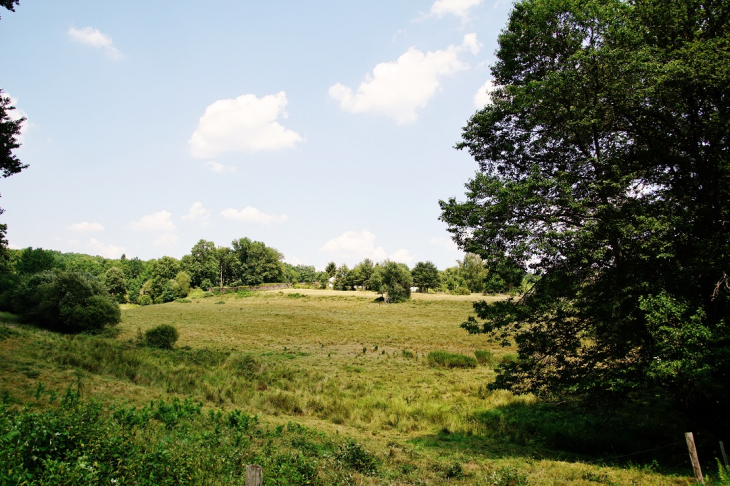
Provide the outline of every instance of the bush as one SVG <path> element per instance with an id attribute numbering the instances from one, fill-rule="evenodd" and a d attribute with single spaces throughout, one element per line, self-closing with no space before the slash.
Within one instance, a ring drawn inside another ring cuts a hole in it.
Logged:
<path id="1" fill-rule="evenodd" d="M 12 304 L 15 312 L 21 314 L 27 321 L 64 332 L 98 332 L 106 326 L 117 324 L 121 318 L 121 312 L 117 303 L 108 293 L 104 285 L 92 275 L 73 271 L 52 270 L 33 275 L 18 286 L 12 295 Z"/>
<path id="2" fill-rule="evenodd" d="M 148 295 L 142 295 L 137 299 L 137 303 L 141 306 L 152 305 L 153 303 L 152 298 Z"/>
<path id="3" fill-rule="evenodd" d="M 177 330 L 174 326 L 166 324 L 162 324 L 146 331 L 144 335 L 145 337 L 144 341 L 146 345 L 152 347 L 160 349 L 173 349 L 175 342 L 178 340 L 179 334 Z"/>
<path id="4" fill-rule="evenodd" d="M 498 362 L 494 356 L 491 351 L 485 350 L 475 350 L 475 356 L 477 361 L 480 365 L 494 367 Z"/>
<path id="5" fill-rule="evenodd" d="M 429 366 L 438 366 L 448 368 L 474 368 L 477 366 L 477 362 L 476 358 L 460 354 L 444 352 L 445 351 L 433 351 L 428 354 L 427 359 Z"/>
<path id="6" fill-rule="evenodd" d="M 471 293 L 471 291 L 466 287 L 457 287 L 452 293 L 455 295 L 470 295 Z"/>

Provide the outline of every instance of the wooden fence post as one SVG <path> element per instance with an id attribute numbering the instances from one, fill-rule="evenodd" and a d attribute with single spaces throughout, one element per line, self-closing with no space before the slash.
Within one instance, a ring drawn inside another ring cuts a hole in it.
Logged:
<path id="1" fill-rule="evenodd" d="M 247 465 L 246 467 L 245 486 L 262 486 L 262 468 L 258 465 Z"/>
<path id="2" fill-rule="evenodd" d="M 727 469 L 728 467 L 728 459 L 725 451 L 723 442 L 721 440 L 719 443 L 721 452 L 723 459 L 724 464 Z"/>
<path id="3" fill-rule="evenodd" d="M 685 436 L 694 473 L 697 483 L 704 484 L 704 479 L 702 474 L 700 465 L 692 432 L 686 432 Z"/>

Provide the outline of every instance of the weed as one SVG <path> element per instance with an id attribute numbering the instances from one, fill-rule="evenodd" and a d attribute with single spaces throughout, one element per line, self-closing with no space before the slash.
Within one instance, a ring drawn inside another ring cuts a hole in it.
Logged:
<path id="1" fill-rule="evenodd" d="M 447 368 L 475 368 L 477 365 L 477 360 L 474 358 L 460 354 L 444 352 L 445 351 L 431 351 L 427 357 L 427 361 L 430 366 L 437 366 Z"/>

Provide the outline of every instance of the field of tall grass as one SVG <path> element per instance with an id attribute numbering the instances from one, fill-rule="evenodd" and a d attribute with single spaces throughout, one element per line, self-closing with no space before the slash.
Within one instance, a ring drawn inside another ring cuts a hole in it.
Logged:
<path id="1" fill-rule="evenodd" d="M 375 293 L 289 289 L 285 291 L 247 292 L 222 295 L 195 293 L 185 302 L 125 308 L 118 329 L 103 336 L 65 336 L 20 325 L 10 315 L 0 315 L 0 392 L 8 394 L 10 407 L 41 403 L 37 400 L 39 381 L 45 390 L 62 390 L 72 383 L 83 383 L 84 396 L 111 406 L 142 407 L 154 400 L 179 398 L 202 402 L 203 410 L 226 414 L 239 410 L 269 427 L 299 427 L 322 434 L 323 454 L 312 459 L 320 470 L 308 480 L 315 484 L 351 484 L 470 484 L 477 485 L 688 484 L 685 452 L 678 446 L 675 464 L 659 465 L 647 454 L 633 454 L 647 449 L 675 433 L 672 424 L 657 423 L 657 418 L 638 409 L 632 420 L 635 430 L 629 434 L 618 433 L 608 422 L 546 408 L 533 397 L 486 389 L 501 361 L 514 359 L 514 351 L 487 344 L 483 336 L 472 336 L 459 328 L 478 296 L 414 295 L 410 302 L 390 305 L 377 302 Z M 366 449 L 377 468 L 366 471 L 351 468 L 346 475 L 332 475 L 333 457 L 349 447 Z M 145 331 L 161 324 L 173 324 L 181 335 L 174 351 L 156 350 L 138 345 Z"/>

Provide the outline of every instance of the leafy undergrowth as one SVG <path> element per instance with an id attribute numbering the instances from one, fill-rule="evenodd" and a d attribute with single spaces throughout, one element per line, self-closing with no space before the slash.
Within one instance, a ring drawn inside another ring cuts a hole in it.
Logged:
<path id="1" fill-rule="evenodd" d="M 377 474 L 378 460 L 360 444 L 353 441 L 336 442 L 319 433 L 294 423 L 272 427 L 261 425 L 258 418 L 236 410 L 226 412 L 213 409 L 203 412 L 202 403 L 176 399 L 154 401 L 143 407 L 126 406 L 105 406 L 97 402 L 83 400 L 77 391 L 70 388 L 60 397 L 39 387 L 36 407 L 12 408 L 7 394 L 0 404 L 0 483 L 37 485 L 90 484 L 178 485 L 187 484 L 243 484 L 246 464 L 259 464 L 265 472 L 265 484 L 290 485 L 307 484 L 314 485 L 351 484 L 356 477 Z"/>

